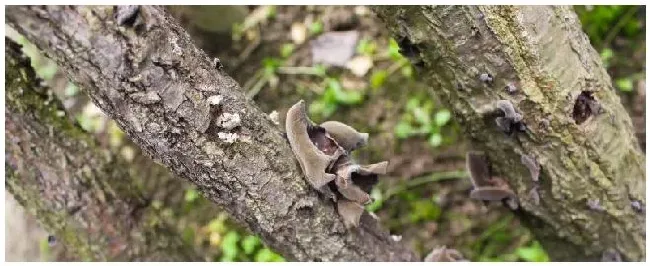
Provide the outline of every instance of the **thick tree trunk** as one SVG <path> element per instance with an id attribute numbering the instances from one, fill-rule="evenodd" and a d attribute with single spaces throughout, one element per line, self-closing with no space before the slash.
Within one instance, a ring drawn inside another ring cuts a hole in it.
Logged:
<path id="1" fill-rule="evenodd" d="M 202 257 L 181 241 L 180 234 L 171 226 L 164 224 L 156 213 L 148 211 L 147 202 L 128 174 L 124 162 L 110 159 L 95 142 L 92 136 L 74 124 L 66 117 L 61 104 L 49 89 L 41 86 L 26 56 L 22 55 L 19 45 L 5 38 L 5 77 L 6 101 L 5 118 L 6 172 L 5 181 L 6 187 L 27 210 L 36 216 L 45 227 L 63 241 L 66 246 L 82 260 L 173 261 L 197 260 Z"/>
<path id="2" fill-rule="evenodd" d="M 175 174 L 196 184 L 208 199 L 222 206 L 236 219 L 261 236 L 264 242 L 291 260 L 354 261 L 413 261 L 419 259 L 379 228 L 377 221 L 365 214 L 360 228 L 347 231 L 335 211 L 332 203 L 319 198 L 316 192 L 308 187 L 287 142 L 265 114 L 246 99 L 239 86 L 220 69 L 220 65 L 194 46 L 186 32 L 181 28 L 159 7 L 140 7 L 138 12 L 130 13 L 127 8 L 101 7 L 48 7 L 7 7 L 7 21 L 58 63 L 78 85 L 86 91 L 96 105 L 115 120 L 131 139 L 156 160 L 170 168 Z M 238 114 L 240 121 L 231 118 Z"/>
<path id="3" fill-rule="evenodd" d="M 603 253 L 618 251 L 625 260 L 636 261 L 645 260 L 645 213 L 635 210 L 635 205 L 645 206 L 645 158 L 638 146 L 629 117 L 616 94 L 597 54 L 582 31 L 577 17 L 571 7 L 520 6 L 413 6 L 409 7 L 375 7 L 375 11 L 391 30 L 404 52 L 420 70 L 419 74 L 426 79 L 435 94 L 448 103 L 458 120 L 475 144 L 475 149 L 486 151 L 494 174 L 505 178 L 516 193 L 520 202 L 519 216 L 526 222 L 553 259 L 569 261 L 600 260 Z M 509 100 L 523 117 L 527 130 L 509 136 L 500 131 L 489 111 L 496 109 L 496 100 Z M 534 156 L 541 165 L 541 174 L 537 190 L 540 197 L 538 204 L 529 193 L 536 185 L 527 169 L 521 162 L 522 155 Z M 508 93 L 508 84 L 514 85 L 516 92 Z M 600 114 L 594 102 L 600 104 Z"/>

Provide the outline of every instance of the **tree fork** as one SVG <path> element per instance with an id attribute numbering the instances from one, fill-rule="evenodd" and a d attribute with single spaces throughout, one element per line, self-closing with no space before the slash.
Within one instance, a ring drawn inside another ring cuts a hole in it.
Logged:
<path id="1" fill-rule="evenodd" d="M 319 198 L 316 192 L 308 187 L 288 145 L 278 129 L 253 103 L 247 101 L 238 84 L 224 73 L 218 60 L 210 59 L 192 43 L 187 33 L 160 7 L 55 6 L 35 7 L 15 6 L 6 8 L 6 17 L 9 24 L 53 59 L 66 71 L 67 75 L 87 93 L 95 104 L 114 120 L 129 137 L 156 161 L 166 166 L 176 175 L 194 183 L 207 198 L 223 207 L 231 216 L 259 235 L 266 244 L 291 260 L 306 261 L 415 261 L 419 259 L 379 227 L 378 222 L 368 215 L 364 215 L 360 229 L 347 231 L 339 218 L 332 203 Z"/>
<path id="2" fill-rule="evenodd" d="M 645 207 L 645 157 L 639 148 L 630 119 L 620 102 L 598 55 L 592 47 L 571 7 L 557 6 L 415 6 L 383 7 L 372 8 L 385 23 L 399 44 L 403 54 L 408 57 L 435 94 L 448 104 L 476 148 L 486 152 L 492 167 L 492 174 L 505 178 L 518 196 L 520 208 L 516 213 L 531 229 L 554 261 L 598 261 L 605 253 L 619 252 L 625 261 L 645 261 L 645 210 L 639 211 L 638 204 Z M 505 128 L 520 131 L 510 135 L 505 134 L 494 120 L 499 114 L 495 105 L 498 100 L 509 100 L 523 117 L 523 126 Z M 535 159 L 542 168 L 538 182 L 532 179 L 522 156 Z M 538 193 L 539 203 L 535 200 L 533 189 Z"/>

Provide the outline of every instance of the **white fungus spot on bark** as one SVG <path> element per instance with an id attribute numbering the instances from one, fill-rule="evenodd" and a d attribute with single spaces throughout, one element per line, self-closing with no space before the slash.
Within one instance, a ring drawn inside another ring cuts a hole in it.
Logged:
<path id="1" fill-rule="evenodd" d="M 218 126 L 227 130 L 231 130 L 241 124 L 241 120 L 239 114 L 235 113 L 236 114 L 227 113 L 223 113 L 222 115 L 218 117 L 216 122 Z"/>
<path id="2" fill-rule="evenodd" d="M 268 115 L 270 120 L 276 125 L 279 125 L 279 113 L 275 110 L 273 111 Z"/>
<path id="3" fill-rule="evenodd" d="M 234 143 L 239 137 L 237 133 L 231 133 L 219 132 L 218 134 L 218 138 L 223 141 L 227 143 Z"/>
<path id="4" fill-rule="evenodd" d="M 210 105 L 219 105 L 223 99 L 224 98 L 220 95 L 213 95 L 208 98 L 208 101 Z"/>

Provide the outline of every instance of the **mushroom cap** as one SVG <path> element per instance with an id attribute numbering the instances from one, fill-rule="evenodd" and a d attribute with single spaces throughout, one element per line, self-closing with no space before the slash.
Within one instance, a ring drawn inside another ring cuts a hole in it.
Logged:
<path id="1" fill-rule="evenodd" d="M 498 187 L 478 187 L 471 191 L 470 198 L 478 200 L 497 201 L 505 199 L 514 196 L 514 193 L 510 190 Z"/>
<path id="2" fill-rule="evenodd" d="M 338 121 L 328 121 L 321 123 L 321 127 L 325 128 L 330 135 L 338 142 L 341 147 L 348 151 L 351 151 L 359 148 L 367 144 L 368 138 L 369 137 L 368 133 L 361 133 L 356 130 L 350 126 Z"/>
<path id="3" fill-rule="evenodd" d="M 367 165 L 361 165 L 357 171 L 357 173 L 364 175 L 368 175 L 373 174 L 381 175 L 386 174 L 387 171 L 388 161 L 381 161 L 383 162 Z"/>
<path id="4" fill-rule="evenodd" d="M 469 151 L 466 155 L 466 168 L 470 174 L 471 180 L 474 186 L 475 187 L 490 186 L 490 173 L 489 166 L 484 152 L 474 151 Z"/>

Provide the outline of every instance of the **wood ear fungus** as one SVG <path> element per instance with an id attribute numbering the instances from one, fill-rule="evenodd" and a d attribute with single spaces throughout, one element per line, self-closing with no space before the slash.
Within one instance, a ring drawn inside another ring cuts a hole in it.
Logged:
<path id="1" fill-rule="evenodd" d="M 286 122 L 286 129 L 287 135 L 291 148 L 297 159 L 303 172 L 311 186 L 320 191 L 324 190 L 325 185 L 336 178 L 335 174 L 325 173 L 343 152 L 331 138 L 323 128 L 317 126 L 307 117 L 305 103 L 301 100 L 290 108 L 287 113 Z"/>
<path id="2" fill-rule="evenodd" d="M 485 201 L 504 201 L 512 209 L 517 209 L 518 205 L 515 194 L 504 180 L 498 177 L 491 177 L 488 161 L 484 153 L 475 151 L 471 151 L 466 154 L 466 166 L 470 175 L 474 187 L 470 194 L 470 198 Z"/>
<path id="3" fill-rule="evenodd" d="M 301 168 L 311 186 L 337 202 L 338 211 L 346 227 L 350 228 L 358 226 L 363 209 L 363 205 L 369 204 L 372 200 L 369 194 L 372 188 L 378 181 L 378 175 L 386 173 L 388 165 L 387 161 L 366 165 L 355 164 L 351 159 L 350 152 L 367 144 L 368 134 L 359 132 L 353 128 L 340 122 L 334 121 L 329 121 L 319 125 L 314 124 L 307 116 L 305 102 L 301 100 L 289 109 L 286 120 L 286 135 L 294 154 L 298 160 Z"/>

